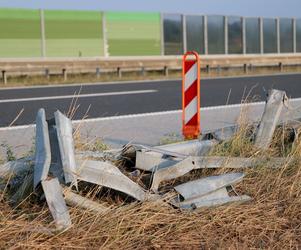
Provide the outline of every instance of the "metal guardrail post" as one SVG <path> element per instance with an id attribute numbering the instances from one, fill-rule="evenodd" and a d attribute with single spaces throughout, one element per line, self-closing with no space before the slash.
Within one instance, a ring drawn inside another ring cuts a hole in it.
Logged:
<path id="1" fill-rule="evenodd" d="M 296 37 L 297 39 L 296 34 L 296 18 L 293 18 L 292 21 L 292 25 L 293 31 L 292 29 L 293 35 L 293 53 L 296 53 L 297 51 L 297 41 Z"/>
<path id="2" fill-rule="evenodd" d="M 246 54 L 246 44 L 247 46 L 246 41 L 246 18 L 244 17 L 241 18 L 242 26 L 242 53 L 245 54 Z"/>
<path id="3" fill-rule="evenodd" d="M 208 63 L 206 66 L 206 71 L 209 75 L 210 71 L 210 65 Z"/>
<path id="4" fill-rule="evenodd" d="M 141 67 L 141 76 L 145 76 L 146 74 L 146 72 L 145 67 Z"/>
<path id="5" fill-rule="evenodd" d="M 187 37 L 186 22 L 186 16 L 184 15 L 182 15 L 182 27 L 183 43 L 183 53 L 186 53 L 187 51 Z"/>
<path id="6" fill-rule="evenodd" d="M 279 71 L 282 72 L 283 70 L 283 63 L 281 62 L 279 62 L 278 67 L 279 67 Z"/>
<path id="7" fill-rule="evenodd" d="M 260 41 L 260 53 L 263 54 L 264 52 L 264 39 L 263 24 L 263 19 L 261 16 L 259 19 L 259 35 L 260 39 L 259 37 Z"/>
<path id="8" fill-rule="evenodd" d="M 244 71 L 244 73 L 247 74 L 248 72 L 248 65 L 246 64 L 243 65 Z"/>
<path id="9" fill-rule="evenodd" d="M 5 70 L 3 70 L 2 73 L 2 79 L 4 84 L 6 85 L 7 83 L 7 75 Z"/>
<path id="10" fill-rule="evenodd" d="M 46 79 L 50 80 L 48 79 L 50 79 L 50 75 L 49 70 L 47 67 L 45 70 L 45 75 Z"/>
<path id="11" fill-rule="evenodd" d="M 204 35 L 204 54 L 207 55 L 208 53 L 208 27 L 207 23 L 208 25 L 208 20 L 207 16 L 204 16 L 203 19 L 203 23 L 204 27 L 203 25 Z"/>
<path id="12" fill-rule="evenodd" d="M 44 10 L 42 9 L 40 9 L 40 25 L 41 41 L 41 55 L 42 57 L 46 57 L 46 47 L 45 30 L 45 25 Z"/>
<path id="13" fill-rule="evenodd" d="M 277 39 L 276 37 L 277 41 L 277 53 L 280 53 L 281 52 L 280 45 L 280 19 L 278 18 L 276 18 L 276 31 L 277 37 L 276 35 Z"/>
<path id="14" fill-rule="evenodd" d="M 160 40 L 161 50 L 161 54 L 162 56 L 165 55 L 164 42 L 164 16 L 161 12 L 160 15 Z"/>
<path id="15" fill-rule="evenodd" d="M 122 78 L 122 71 L 120 67 L 117 67 L 117 76 L 120 78 Z"/>
<path id="16" fill-rule="evenodd" d="M 226 16 L 224 16 L 224 44 L 225 54 L 228 54 L 229 47 L 228 40 L 228 17 Z"/>
<path id="17" fill-rule="evenodd" d="M 66 81 L 67 79 L 67 69 L 63 68 L 62 71 L 63 80 Z"/>
<path id="18" fill-rule="evenodd" d="M 100 76 L 100 68 L 98 66 L 96 69 L 96 77 L 99 78 Z"/>
<path id="19" fill-rule="evenodd" d="M 283 108 L 286 98 L 286 93 L 283 91 L 273 89 L 269 91 L 269 93 L 263 114 L 255 137 L 255 146 L 261 149 L 267 149 L 269 146 L 272 140 L 274 132 L 279 120 L 282 108 Z"/>
<path id="20" fill-rule="evenodd" d="M 109 47 L 107 38 L 107 34 L 106 21 L 105 12 L 101 12 L 102 22 L 102 27 L 103 43 L 103 49 L 104 53 L 103 51 L 105 57 L 108 57 L 109 55 L 108 47 Z"/>
<path id="21" fill-rule="evenodd" d="M 164 66 L 164 75 L 167 76 L 169 75 L 169 70 L 167 66 Z"/>

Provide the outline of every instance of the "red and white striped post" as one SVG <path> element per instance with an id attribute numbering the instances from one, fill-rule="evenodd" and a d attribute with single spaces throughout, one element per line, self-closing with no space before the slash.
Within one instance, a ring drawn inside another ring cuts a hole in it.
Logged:
<path id="1" fill-rule="evenodd" d="M 190 51 L 183 55 L 182 70 L 182 110 L 183 108 L 182 117 L 182 121 L 183 125 L 182 130 L 185 139 L 195 139 L 199 137 L 200 131 L 200 61 L 198 53 L 193 51 Z M 187 56 L 193 56 L 195 59 L 188 59 Z"/>

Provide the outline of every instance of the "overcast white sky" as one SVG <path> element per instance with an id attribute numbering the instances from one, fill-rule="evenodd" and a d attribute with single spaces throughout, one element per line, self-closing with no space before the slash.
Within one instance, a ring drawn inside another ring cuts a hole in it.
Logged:
<path id="1" fill-rule="evenodd" d="M 0 7 L 17 8 L 33 8 L 56 9 L 68 9 L 89 10 L 134 11 L 164 12 L 167 13 L 187 13 L 210 14 L 235 15 L 247 16 L 284 17 L 301 17 L 301 0 L 0 0 Z"/>

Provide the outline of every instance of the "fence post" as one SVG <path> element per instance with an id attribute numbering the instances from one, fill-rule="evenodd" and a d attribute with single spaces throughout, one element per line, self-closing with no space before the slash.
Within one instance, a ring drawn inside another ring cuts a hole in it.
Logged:
<path id="1" fill-rule="evenodd" d="M 103 49 L 104 57 L 108 57 L 109 55 L 108 47 L 109 48 L 107 37 L 107 33 L 106 22 L 105 12 L 101 12 L 102 20 L 102 27 L 103 43 Z"/>
<path id="2" fill-rule="evenodd" d="M 182 31 L 183 35 L 182 33 L 183 37 L 183 52 L 186 53 L 187 51 L 187 37 L 186 22 L 186 16 L 184 15 L 182 15 Z"/>
<path id="3" fill-rule="evenodd" d="M 242 50 L 243 54 L 246 54 L 246 44 L 247 46 L 246 41 L 246 18 L 244 17 L 243 16 L 241 22 L 242 20 Z"/>
<path id="4" fill-rule="evenodd" d="M 277 53 L 280 53 L 281 52 L 280 47 L 280 21 L 279 17 L 277 18 L 276 19 L 276 25 L 277 39 Z"/>
<path id="5" fill-rule="evenodd" d="M 260 35 L 259 33 L 260 37 L 260 53 L 263 54 L 264 52 L 264 41 L 263 26 L 263 19 L 261 16 L 259 19 L 259 29 Z"/>
<path id="6" fill-rule="evenodd" d="M 202 17 L 205 19 L 203 19 L 204 25 L 203 23 L 204 27 L 203 25 L 204 35 L 204 54 L 207 55 L 208 53 L 208 27 L 207 29 L 208 25 L 207 26 L 208 21 L 207 16 Z"/>
<path id="7" fill-rule="evenodd" d="M 162 13 L 160 13 L 160 40 L 161 50 L 161 54 L 162 56 L 165 55 L 164 40 L 164 17 Z"/>
<path id="8" fill-rule="evenodd" d="M 229 48 L 228 43 L 228 17 L 226 16 L 224 16 L 224 45 L 225 49 L 224 47 L 225 54 L 228 54 L 228 46 Z"/>
<path id="9" fill-rule="evenodd" d="M 292 30 L 293 34 L 293 53 L 296 53 L 297 51 L 296 47 L 297 48 L 296 44 L 297 46 L 296 35 L 296 18 L 293 18 L 292 20 L 293 32 Z"/>
<path id="10" fill-rule="evenodd" d="M 45 30 L 45 25 L 44 10 L 42 9 L 40 9 L 40 25 L 41 41 L 41 55 L 42 57 L 46 57 L 46 47 Z"/>

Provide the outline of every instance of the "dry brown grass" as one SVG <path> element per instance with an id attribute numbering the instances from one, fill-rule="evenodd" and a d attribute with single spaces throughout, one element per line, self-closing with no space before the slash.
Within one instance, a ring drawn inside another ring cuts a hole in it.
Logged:
<path id="1" fill-rule="evenodd" d="M 103 214 L 95 214 L 75 207 L 69 209 L 73 225 L 66 232 L 53 232 L 54 225 L 46 204 L 32 195 L 16 208 L 12 207 L 9 203 L 9 194 L 1 190 L 0 197 L 0 248 L 23 249 L 48 249 L 52 248 L 99 249 L 213 249 L 221 248 L 226 249 L 297 249 L 301 247 L 301 136 L 297 133 L 294 142 L 286 140 L 287 136 L 281 136 L 286 130 L 280 129 L 276 132 L 272 147 L 266 152 L 258 151 L 250 141 L 249 127 L 242 126 L 234 138 L 217 146 L 214 150 L 215 154 L 254 157 L 264 157 L 274 155 L 286 157 L 286 163 L 279 169 L 265 168 L 264 164 L 253 169 L 244 170 L 246 176 L 240 184 L 236 185 L 237 193 L 250 195 L 254 200 L 244 204 L 232 204 L 214 208 L 202 209 L 191 212 L 180 211 L 167 204 L 166 199 L 153 202 L 131 202 L 117 193 L 110 191 L 96 192 L 94 200 L 106 205 L 110 203 L 113 207 L 110 211 Z M 227 171 L 221 168 L 220 170 L 209 170 L 197 171 L 183 178 L 183 180 L 222 173 Z M 285 150 L 281 151 L 282 145 L 286 146 Z"/>
<path id="2" fill-rule="evenodd" d="M 300 223 L 301 219 L 301 178 L 300 163 L 290 166 L 285 166 L 281 169 L 274 170 L 261 168 L 247 171 L 247 176 L 237 188 L 239 192 L 251 195 L 254 200 L 246 204 L 233 204 L 211 209 L 206 209 L 191 213 L 181 212 L 170 207 L 166 203 L 160 202 L 132 203 L 115 206 L 109 213 L 96 215 L 76 208 L 70 208 L 73 225 L 68 231 L 56 234 L 52 234 L 44 228 L 54 226 L 46 205 L 37 205 L 31 201 L 26 202 L 21 206 L 22 210 L 13 211 L 4 198 L 1 202 L 0 245 L 4 248 L 76 248 L 131 249 L 135 248 L 148 249 L 162 248 L 175 249 L 182 248 L 186 249 L 201 248 L 231 248 L 235 249 L 250 248 L 275 248 L 280 249 L 297 248 L 301 246 L 301 227 Z"/>

